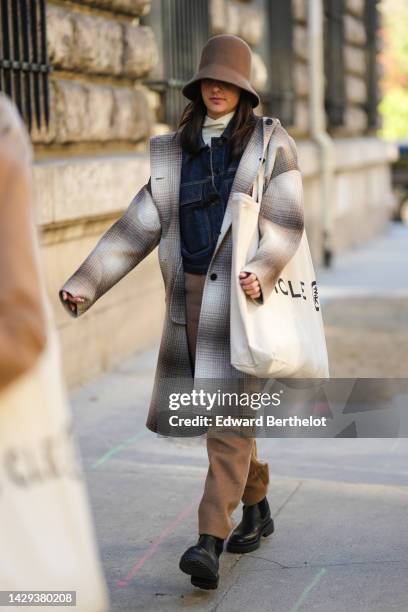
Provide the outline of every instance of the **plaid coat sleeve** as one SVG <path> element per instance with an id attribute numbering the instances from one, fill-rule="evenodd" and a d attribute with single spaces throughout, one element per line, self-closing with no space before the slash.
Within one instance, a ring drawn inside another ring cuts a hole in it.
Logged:
<path id="1" fill-rule="evenodd" d="M 283 269 L 295 253 L 300 242 L 304 228 L 303 190 L 301 173 L 299 169 L 297 151 L 294 139 L 290 136 L 282 126 L 278 126 L 273 136 L 276 147 L 275 161 L 271 175 L 262 199 L 259 217 L 259 224 L 260 240 L 258 250 L 253 257 L 242 270 L 256 274 L 261 288 L 261 297 L 253 301 L 262 304 L 270 295 Z"/>
<path id="2" fill-rule="evenodd" d="M 60 301 L 71 316 L 78 317 L 84 313 L 104 294 L 146 257 L 159 243 L 161 234 L 161 225 L 158 211 L 151 195 L 150 182 L 143 186 L 133 199 L 125 213 L 108 229 L 81 265 L 59 290 Z M 74 296 L 80 296 L 84 298 L 85 302 L 76 304 L 76 309 L 73 313 L 62 297 L 63 290 Z"/>

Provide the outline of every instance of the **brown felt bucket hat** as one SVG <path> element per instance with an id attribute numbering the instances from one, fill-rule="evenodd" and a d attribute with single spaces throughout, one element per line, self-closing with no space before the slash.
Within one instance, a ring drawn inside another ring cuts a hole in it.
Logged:
<path id="1" fill-rule="evenodd" d="M 231 83 L 241 88 L 249 93 L 253 107 L 257 107 L 260 101 L 257 93 L 250 84 L 252 57 L 251 49 L 247 43 L 239 37 L 232 35 L 217 35 L 210 38 L 202 49 L 201 57 L 198 70 L 194 77 L 184 85 L 182 92 L 184 96 L 191 100 L 196 99 L 200 92 L 200 81 L 205 78 L 214 79 Z"/>

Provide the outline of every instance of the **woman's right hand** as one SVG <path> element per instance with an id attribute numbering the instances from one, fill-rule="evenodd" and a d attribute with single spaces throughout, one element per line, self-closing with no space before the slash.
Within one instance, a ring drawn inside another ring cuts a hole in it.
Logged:
<path id="1" fill-rule="evenodd" d="M 77 308 L 76 304 L 81 303 L 82 303 L 86 300 L 83 297 L 79 296 L 74 296 L 69 293 L 65 291 L 62 291 L 62 297 L 65 302 L 68 302 L 69 307 L 72 312 L 76 313 Z"/>

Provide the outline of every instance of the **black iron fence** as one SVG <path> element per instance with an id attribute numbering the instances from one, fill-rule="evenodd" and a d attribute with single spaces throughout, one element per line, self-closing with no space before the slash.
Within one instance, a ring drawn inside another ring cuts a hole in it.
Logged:
<path id="1" fill-rule="evenodd" d="M 198 65 L 202 48 L 210 36 L 209 15 L 209 0 L 157 0 L 153 3 L 151 13 L 142 21 L 152 26 L 161 50 L 159 63 L 154 74 L 145 84 L 164 93 L 164 106 L 163 121 L 175 127 L 188 100 L 181 93 L 181 88 L 194 74 Z"/>
<path id="2" fill-rule="evenodd" d="M 293 76 L 294 68 L 294 54 L 293 27 L 294 23 L 292 2 L 287 0 L 268 0 L 266 4 L 265 27 L 265 35 L 267 39 L 265 63 L 268 69 L 268 80 L 266 84 L 266 91 L 261 92 L 261 97 L 264 114 L 279 118 L 284 126 L 290 126 L 294 124 L 295 102 L 294 80 Z"/>
<path id="3" fill-rule="evenodd" d="M 0 41 L 0 90 L 7 94 L 16 104 L 30 131 L 34 120 L 38 128 L 49 124 L 49 94 L 48 75 L 50 71 L 47 54 L 46 27 L 46 9 L 45 0 L 0 0 L 0 18 L 1 22 Z"/>

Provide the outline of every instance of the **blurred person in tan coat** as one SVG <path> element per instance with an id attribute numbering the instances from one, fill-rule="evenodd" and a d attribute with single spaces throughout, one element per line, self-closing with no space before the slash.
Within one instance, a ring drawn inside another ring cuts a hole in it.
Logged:
<path id="1" fill-rule="evenodd" d="M 31 160 L 30 145 L 23 125 L 10 100 L 0 92 L 0 391 L 33 366 L 45 347 L 46 341 L 46 324 L 43 303 L 38 299 L 40 279 L 35 253 L 34 243 L 36 239 L 35 211 L 33 207 L 29 164 Z"/>
<path id="2" fill-rule="evenodd" d="M 41 256 L 36 209 L 33 202 L 31 179 L 31 147 L 26 130 L 13 103 L 0 92 L 0 525 L 7 524 L 7 529 L 0 529 L 0 592 L 16 592 L 23 588 L 42 596 L 45 590 L 63 589 L 75 593 L 76 610 L 84 612 L 105 612 L 109 609 L 108 592 L 100 562 L 78 450 L 73 435 L 72 418 L 61 370 L 59 341 L 52 310 L 47 294 L 44 268 Z M 56 549 L 61 558 L 54 564 L 55 554 Z M 15 601 L 12 605 L 19 611 L 23 608 Z M 38 609 L 45 610 L 41 603 L 35 603 Z"/>

